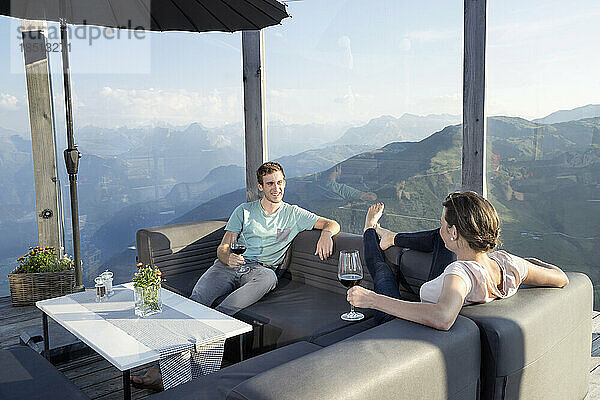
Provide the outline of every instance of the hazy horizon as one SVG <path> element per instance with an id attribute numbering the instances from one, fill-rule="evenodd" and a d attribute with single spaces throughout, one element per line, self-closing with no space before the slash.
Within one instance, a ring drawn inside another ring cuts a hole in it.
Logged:
<path id="1" fill-rule="evenodd" d="M 363 124 L 381 115 L 401 116 L 406 113 L 418 115 L 439 114 L 461 115 L 462 105 L 462 3 L 439 1 L 412 2 L 386 0 L 374 5 L 353 0 L 333 0 L 326 3 L 307 0 L 287 4 L 291 16 L 280 25 L 265 29 L 266 119 L 287 124 Z M 198 122 L 207 127 L 218 127 L 242 121 L 241 35 L 224 33 L 147 33 L 143 41 L 98 39 L 91 44 L 86 39 L 72 39 L 70 54 L 75 128 L 90 125 L 109 128 L 146 125 L 162 121 L 177 126 Z M 600 68 L 600 53 L 589 50 L 598 47 L 594 37 L 600 36 L 600 26 L 595 23 L 600 12 L 591 0 L 571 4 L 556 0 L 523 4 L 515 0 L 490 4 L 488 10 L 486 109 L 489 115 L 509 115 L 530 120 L 544 117 L 555 111 L 600 103 L 600 82 L 595 71 Z M 8 39 L 0 42 L 0 103 L 0 126 L 21 131 L 29 130 L 24 66 L 17 33 L 18 20 L 0 16 L 0 35 Z M 64 112 L 60 53 L 49 53 L 57 131 L 64 131 Z"/>

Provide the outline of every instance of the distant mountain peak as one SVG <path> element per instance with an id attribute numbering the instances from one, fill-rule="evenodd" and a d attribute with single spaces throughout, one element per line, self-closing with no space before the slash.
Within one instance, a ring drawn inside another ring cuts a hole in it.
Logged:
<path id="1" fill-rule="evenodd" d="M 198 130 L 206 130 L 202 123 L 198 122 L 192 122 L 185 130 L 185 131 Z"/>
<path id="2" fill-rule="evenodd" d="M 533 122 L 548 124 L 552 124 L 556 123 L 565 122 L 589 118 L 600 117 L 600 104 L 589 104 L 587 105 L 568 110 L 560 110 L 552 113 L 545 117 L 538 119 L 534 119 Z"/>
<path id="3" fill-rule="evenodd" d="M 384 115 L 372 119 L 365 125 L 357 127 L 349 128 L 343 136 L 334 143 L 340 144 L 368 144 L 376 147 L 385 145 L 393 142 L 416 141 L 420 140 L 450 125 L 454 125 L 460 123 L 460 117 L 446 114 L 431 114 L 427 116 L 422 116 L 406 113 L 399 118 L 394 117 L 390 115 Z"/>

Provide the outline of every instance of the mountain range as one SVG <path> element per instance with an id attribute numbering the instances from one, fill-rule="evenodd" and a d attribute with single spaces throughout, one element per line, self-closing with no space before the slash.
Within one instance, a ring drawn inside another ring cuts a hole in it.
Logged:
<path id="1" fill-rule="evenodd" d="M 77 133 L 82 153 L 79 180 L 79 196 L 85 276 L 88 282 L 100 270 L 109 268 L 122 277 L 131 275 L 135 250 L 126 248 L 134 244 L 134 232 L 139 228 L 178 222 L 228 217 L 233 208 L 245 200 L 242 139 L 235 125 L 215 129 L 193 124 L 186 127 L 159 126 L 133 129 L 105 130 L 89 127 Z M 371 193 L 387 205 L 382 224 L 397 230 L 433 229 L 438 223 L 440 203 L 448 192 L 460 189 L 462 135 L 458 117 L 445 115 L 421 117 L 406 114 L 399 118 L 383 116 L 316 141 L 320 127 L 302 137 L 303 126 L 279 127 L 309 150 L 278 158 L 289 176 L 285 200 L 341 221 L 343 231 L 360 232 L 367 204 L 358 194 Z M 597 239 L 582 240 L 596 237 L 598 222 L 598 193 L 600 170 L 598 159 L 599 118 L 544 123 L 502 116 L 488 118 L 488 193 L 504 219 L 504 242 L 509 248 L 570 264 L 574 268 L 598 275 L 593 246 L 600 244 Z M 20 255 L 23 243 L 35 243 L 35 209 L 30 141 L 12 132 L 0 130 L 0 178 L 6 188 L 0 194 L 5 211 L 0 217 L 0 253 Z M 66 177 L 62 173 L 63 193 L 68 193 Z"/>
<path id="2" fill-rule="evenodd" d="M 590 104 L 583 106 L 568 110 L 560 110 L 552 113 L 545 117 L 538 119 L 534 119 L 533 122 L 540 123 L 549 124 L 553 124 L 561 122 L 565 122 L 582 119 L 592 118 L 600 116 L 600 104 Z"/>
<path id="3" fill-rule="evenodd" d="M 600 246 L 600 163 L 600 117 L 550 124 L 539 124 L 519 118 L 493 117 L 488 119 L 488 196 L 496 207 L 503 222 L 502 240 L 506 249 L 517 254 L 545 259 L 567 269 L 586 272 L 595 283 L 600 281 L 600 267 L 597 250 Z M 340 170 L 336 177 L 336 184 L 349 186 L 362 192 L 373 192 L 386 206 L 381 224 L 395 231 L 411 231 L 436 228 L 439 224 L 440 205 L 448 193 L 460 189 L 462 145 L 462 130 L 460 124 L 445 128 L 418 142 L 392 143 L 381 148 L 355 155 L 328 170 Z M 284 200 L 307 208 L 318 214 L 336 219 L 341 225 L 343 231 L 361 233 L 368 202 L 355 198 L 341 198 L 334 200 L 324 194 L 319 174 L 289 179 Z M 227 217 L 244 198 L 244 190 L 238 190 L 210 200 L 172 221 L 183 222 Z M 600 290 L 595 295 L 596 303 L 600 304 Z"/>
<path id="4" fill-rule="evenodd" d="M 359 127 L 349 128 L 344 135 L 339 138 L 335 143 L 352 144 L 363 144 L 368 143 L 375 147 L 380 147 L 392 142 L 413 141 L 420 140 L 428 136 L 433 132 L 440 130 L 449 125 L 457 124 L 461 122 L 461 117 L 456 115 L 443 114 L 437 115 L 433 114 L 425 116 L 419 116 L 411 114 L 403 114 L 399 119 L 392 116 L 386 115 L 370 120 L 367 124 Z"/>

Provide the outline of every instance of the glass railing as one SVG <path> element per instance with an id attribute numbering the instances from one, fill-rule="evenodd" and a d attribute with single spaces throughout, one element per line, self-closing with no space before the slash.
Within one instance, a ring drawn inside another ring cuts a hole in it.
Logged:
<path id="1" fill-rule="evenodd" d="M 384 202 L 386 207 L 382 224 L 398 231 L 420 230 L 438 227 L 442 201 L 448 193 L 461 187 L 461 129 L 462 57 L 462 4 L 431 1 L 418 3 L 386 1 L 375 6 L 364 2 L 329 1 L 324 3 L 289 2 L 288 9 L 293 18 L 283 21 L 283 26 L 265 31 L 268 120 L 289 128 L 268 130 L 269 158 L 288 154 L 282 160 L 283 166 L 295 171 L 298 163 L 320 166 L 315 171 L 305 170 L 302 175 L 288 173 L 286 201 L 296 203 L 321 215 L 338 220 L 345 232 L 362 233 L 366 209 L 374 202 Z"/>
<path id="2" fill-rule="evenodd" d="M 488 151 L 487 174 L 489 195 L 500 213 L 503 223 L 502 238 L 505 248 L 519 255 L 536 257 L 558 265 L 566 270 L 585 272 L 594 281 L 596 309 L 600 300 L 600 231 L 600 106 L 593 104 L 598 98 L 591 82 L 596 82 L 600 59 L 590 56 L 590 46 L 595 46 L 593 38 L 600 34 L 596 16 L 588 11 L 594 7 L 594 2 L 567 3 L 534 1 L 524 4 L 510 1 L 489 3 L 487 64 L 488 78 L 487 96 L 488 112 Z"/>

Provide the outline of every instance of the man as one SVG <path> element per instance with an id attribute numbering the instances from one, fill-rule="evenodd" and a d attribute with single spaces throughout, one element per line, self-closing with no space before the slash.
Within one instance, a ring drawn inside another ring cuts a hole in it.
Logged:
<path id="1" fill-rule="evenodd" d="M 241 204 L 234 210 L 225 228 L 225 234 L 217 250 L 217 260 L 201 277 L 195 285 L 190 298 L 210 307 L 214 301 L 224 295 L 228 295 L 215 309 L 229 315 L 234 314 L 257 301 L 277 285 L 275 270 L 282 262 L 289 245 L 296 235 L 303 230 L 320 229 L 321 234 L 316 246 L 315 255 L 325 260 L 332 254 L 333 246 L 332 237 L 340 231 L 340 226 L 336 221 L 321 217 L 297 206 L 282 202 L 286 183 L 283 168 L 276 162 L 266 162 L 257 169 L 258 188 L 264 195 L 261 200 Z M 137 387 L 162 390 L 162 378 L 158 369 L 150 368 L 143 377 L 131 376 L 131 383 Z M 238 255 L 231 252 L 230 245 L 235 242 L 241 232 L 245 236 L 247 249 L 243 255 Z M 244 265 L 250 268 L 247 272 L 240 272 L 239 267 Z"/>
<path id="2" fill-rule="evenodd" d="M 291 242 L 300 231 L 314 229 L 321 229 L 321 235 L 314 253 L 324 260 L 331 255 L 333 248 L 332 236 L 339 232 L 341 226 L 335 221 L 321 217 L 297 206 L 282 202 L 286 183 L 283 168 L 276 162 L 266 162 L 257 169 L 258 188 L 264 195 L 261 200 L 241 204 L 233 212 L 225 228 L 225 234 L 217 250 L 217 260 L 202 276 L 195 285 L 190 298 L 210 307 L 217 298 L 228 295 L 215 309 L 231 316 L 257 301 L 276 286 L 278 280 L 274 270 L 280 265 Z M 230 245 L 236 241 L 240 232 L 244 235 L 247 249 L 242 256 L 231 252 Z M 250 268 L 248 272 L 240 272 L 239 267 L 243 265 Z"/>

